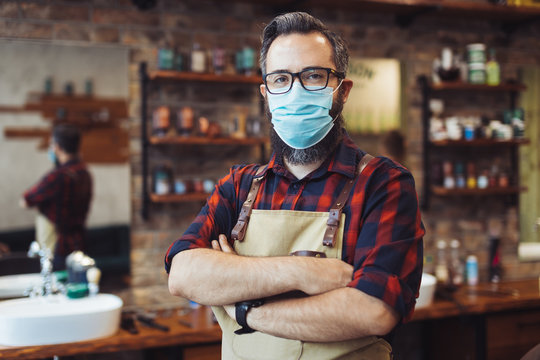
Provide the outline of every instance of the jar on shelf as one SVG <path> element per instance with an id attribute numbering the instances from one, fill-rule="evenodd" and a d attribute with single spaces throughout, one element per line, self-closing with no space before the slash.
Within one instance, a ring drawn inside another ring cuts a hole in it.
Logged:
<path id="1" fill-rule="evenodd" d="M 218 47 L 217 47 L 213 49 L 212 56 L 212 61 L 214 72 L 217 74 L 221 74 L 224 72 L 226 61 L 226 54 L 225 49 Z"/>
<path id="2" fill-rule="evenodd" d="M 165 106 L 160 106 L 155 109 L 153 113 L 152 124 L 152 133 L 156 136 L 165 136 L 170 128 L 170 109 Z"/>
<path id="3" fill-rule="evenodd" d="M 158 50 L 158 68 L 162 70 L 169 70 L 173 69 L 174 61 L 174 52 L 172 48 L 167 44 L 163 44 Z"/>
<path id="4" fill-rule="evenodd" d="M 164 195 L 172 193 L 172 171 L 170 167 L 166 165 L 159 165 L 154 169 L 153 176 L 153 192 L 158 195 Z"/>
<path id="5" fill-rule="evenodd" d="M 195 43 L 192 50 L 191 55 L 191 71 L 200 73 L 204 73 L 206 70 L 206 54 L 204 50 L 202 49 L 198 43 Z"/>
<path id="6" fill-rule="evenodd" d="M 188 106 L 180 108 L 177 112 L 177 130 L 179 134 L 183 136 L 187 136 L 191 135 L 194 129 L 194 109 Z"/>

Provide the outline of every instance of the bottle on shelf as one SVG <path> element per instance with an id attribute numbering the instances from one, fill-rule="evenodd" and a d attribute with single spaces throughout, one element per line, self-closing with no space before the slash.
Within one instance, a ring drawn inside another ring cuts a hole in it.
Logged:
<path id="1" fill-rule="evenodd" d="M 487 85 L 496 86 L 500 85 L 500 68 L 499 64 L 496 59 L 495 54 L 495 49 L 491 48 L 489 52 L 489 59 L 486 64 L 486 81 Z"/>
<path id="2" fill-rule="evenodd" d="M 478 262 L 478 258 L 474 255 L 470 255 L 467 257 L 466 264 L 466 268 L 467 284 L 471 286 L 474 286 L 478 284 L 479 280 Z"/>
<path id="3" fill-rule="evenodd" d="M 455 183 L 456 187 L 462 189 L 466 187 L 466 181 L 464 171 L 464 167 L 462 162 L 456 162 L 455 167 Z"/>
<path id="4" fill-rule="evenodd" d="M 173 69 L 174 59 L 174 52 L 172 48 L 173 47 L 170 47 L 168 43 L 163 43 L 158 50 L 158 68 L 162 70 L 169 70 Z"/>
<path id="5" fill-rule="evenodd" d="M 170 127 L 170 109 L 165 106 L 160 106 L 154 110 L 153 114 L 152 125 L 153 131 L 153 135 L 157 136 L 162 137 L 166 135 Z"/>
<path id="6" fill-rule="evenodd" d="M 191 71 L 200 73 L 204 73 L 206 70 L 206 56 L 205 51 L 201 49 L 200 45 L 197 43 L 195 43 L 192 50 L 191 55 Z"/>
<path id="7" fill-rule="evenodd" d="M 153 174 L 153 192 L 158 195 L 163 195 L 170 194 L 173 188 L 172 185 L 172 171 L 170 167 L 166 165 L 161 165 L 155 167 Z"/>
<path id="8" fill-rule="evenodd" d="M 213 49 L 212 56 L 212 60 L 214 72 L 217 74 L 221 74 L 224 72 L 226 61 L 226 54 L 225 49 L 224 49 L 220 47 L 217 47 Z"/>
<path id="9" fill-rule="evenodd" d="M 453 169 L 452 162 L 448 161 L 444 161 L 443 166 L 444 182 L 443 186 L 447 189 L 453 189 L 455 186 L 455 181 L 453 173 Z"/>
<path id="10" fill-rule="evenodd" d="M 439 283 L 444 284 L 448 284 L 449 280 L 448 262 L 447 253 L 447 244 L 445 240 L 439 239 L 436 244 L 437 250 L 437 256 L 435 270 L 435 275 Z"/>
<path id="11" fill-rule="evenodd" d="M 470 189 L 474 189 L 477 187 L 476 176 L 476 168 L 474 163 L 472 162 L 468 162 L 467 165 L 467 188 Z"/>
<path id="12" fill-rule="evenodd" d="M 460 243 L 458 239 L 454 239 L 450 241 L 450 263 L 449 270 L 451 282 L 453 286 L 459 286 L 463 284 L 463 278 L 464 268 L 461 261 L 460 256 Z"/>
<path id="13" fill-rule="evenodd" d="M 177 130 L 181 136 L 190 136 L 194 129 L 194 112 L 192 108 L 186 105 L 177 111 Z"/>

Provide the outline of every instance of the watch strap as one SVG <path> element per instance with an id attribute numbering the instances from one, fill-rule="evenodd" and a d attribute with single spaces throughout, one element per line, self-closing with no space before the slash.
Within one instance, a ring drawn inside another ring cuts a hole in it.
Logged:
<path id="1" fill-rule="evenodd" d="M 264 302 L 263 300 L 251 300 L 249 301 L 245 301 L 239 302 L 235 304 L 235 315 L 237 323 L 241 326 L 241 328 L 233 332 L 238 335 L 252 333 L 256 331 L 250 327 L 247 323 L 247 314 L 249 310 L 253 307 L 257 307 L 261 306 Z"/>

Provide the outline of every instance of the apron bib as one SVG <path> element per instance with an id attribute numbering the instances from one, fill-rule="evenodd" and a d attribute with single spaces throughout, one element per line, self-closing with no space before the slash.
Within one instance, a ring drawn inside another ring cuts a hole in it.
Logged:
<path id="1" fill-rule="evenodd" d="M 46 248 L 50 250 L 50 254 L 53 255 L 55 252 L 55 248 L 57 241 L 57 234 L 55 229 L 55 225 L 46 217 L 39 212 L 36 217 L 36 239 L 42 249 Z"/>
<path id="2" fill-rule="evenodd" d="M 288 210 L 265 210 L 249 209 L 244 231 L 239 240 L 234 242 L 234 249 L 240 256 L 285 256 L 298 251 L 314 251 L 324 253 L 327 258 L 341 258 L 342 252 L 345 215 L 340 212 L 354 182 L 353 178 L 350 186 L 346 186 L 345 193 L 339 197 L 336 203 L 329 212 L 292 211 Z M 358 339 L 336 342 L 316 343 L 282 338 L 258 332 L 238 335 L 233 332 L 241 327 L 230 318 L 223 307 L 212 307 L 223 333 L 222 342 L 222 359 L 264 360 L 315 359 L 365 359 L 374 360 L 391 358 L 391 347 L 386 341 L 375 336 L 370 336 Z M 372 157 L 365 156 L 358 167 L 360 172 Z M 252 204 L 258 188 L 252 191 L 252 197 L 248 196 L 246 203 Z"/>

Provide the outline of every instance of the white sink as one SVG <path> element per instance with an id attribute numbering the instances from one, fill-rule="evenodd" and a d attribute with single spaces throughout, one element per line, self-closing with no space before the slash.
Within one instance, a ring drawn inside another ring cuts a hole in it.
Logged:
<path id="1" fill-rule="evenodd" d="M 117 332 L 120 324 L 121 310 L 123 303 L 119 297 L 109 294 L 99 294 L 95 296 L 78 299 L 69 299 L 63 295 L 52 295 L 47 297 L 25 298 L 12 300 L 0 301 L 0 344 L 8 346 L 27 346 L 65 343 L 88 340 L 111 336 Z"/>
<path id="2" fill-rule="evenodd" d="M 42 283 L 42 279 L 40 273 L 32 273 L 28 274 L 20 274 L 14 275 L 0 276 L 0 298 L 10 298 L 21 297 L 25 296 L 24 292 Z"/>

